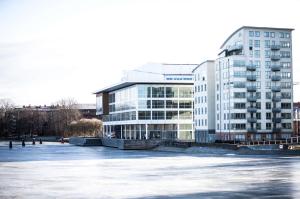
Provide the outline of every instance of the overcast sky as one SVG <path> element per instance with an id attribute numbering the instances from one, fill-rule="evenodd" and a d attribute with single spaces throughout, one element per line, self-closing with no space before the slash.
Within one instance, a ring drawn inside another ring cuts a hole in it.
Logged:
<path id="1" fill-rule="evenodd" d="M 168 0 L 148 0 L 124 1 L 120 0 L 94 1 L 83 0 L 57 1 L 30 0 L 22 1 L 0 0 L 0 98 L 9 98 L 19 105 L 39 105 L 50 104 L 62 98 L 70 97 L 74 98 L 80 103 L 95 103 L 95 97 L 91 92 L 119 81 L 123 70 L 132 69 L 149 62 L 160 63 L 200 63 L 207 59 L 215 59 L 219 51 L 219 47 L 230 34 L 238 28 L 243 25 L 294 28 L 293 37 L 294 82 L 300 82 L 300 0 L 251 0 L 247 1 L 235 0 L 194 0 Z M 294 87 L 294 101 L 300 101 L 300 85 Z"/>

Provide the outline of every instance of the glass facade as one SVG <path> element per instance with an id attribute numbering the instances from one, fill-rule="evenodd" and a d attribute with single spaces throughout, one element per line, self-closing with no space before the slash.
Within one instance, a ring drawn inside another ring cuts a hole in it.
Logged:
<path id="1" fill-rule="evenodd" d="M 193 94 L 193 85 L 151 84 L 138 84 L 109 93 L 109 115 L 103 115 L 104 127 L 104 134 L 110 137 L 113 137 L 127 139 L 174 139 L 189 140 L 193 139 L 192 126 Z M 127 124 L 119 124 L 123 122 Z"/>

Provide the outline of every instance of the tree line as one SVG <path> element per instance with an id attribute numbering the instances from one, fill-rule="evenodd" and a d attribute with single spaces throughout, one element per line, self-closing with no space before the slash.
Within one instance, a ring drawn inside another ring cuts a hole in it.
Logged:
<path id="1" fill-rule="evenodd" d="M 63 99 L 48 107 L 36 106 L 30 106 L 19 108 L 15 107 L 13 102 L 8 99 L 0 99 L 0 138 L 14 138 L 18 139 L 26 137 L 41 136 L 57 136 L 61 137 L 78 136 L 101 136 L 102 122 L 98 119 L 87 119 L 83 118 L 79 110 L 75 108 L 77 103 L 72 99 Z"/>

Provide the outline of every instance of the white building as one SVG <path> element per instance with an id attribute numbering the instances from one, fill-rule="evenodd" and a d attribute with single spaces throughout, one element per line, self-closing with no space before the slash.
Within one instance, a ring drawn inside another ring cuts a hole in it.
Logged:
<path id="1" fill-rule="evenodd" d="M 192 70 L 198 65 L 194 64 L 148 64 L 135 70 L 125 72 L 121 82 L 112 86 L 100 90 L 96 92 L 96 107 L 97 115 L 102 115 L 103 121 L 103 128 L 104 136 L 112 138 L 127 139 L 169 139 L 190 140 L 194 139 L 192 114 L 193 110 L 193 79 Z"/>
<path id="2" fill-rule="evenodd" d="M 215 64 L 213 60 L 209 60 L 204 62 L 199 65 L 193 70 L 194 78 L 194 118 L 195 140 L 197 142 L 206 143 L 215 141 L 215 82 Z"/>
<path id="3" fill-rule="evenodd" d="M 225 140 L 265 140 L 287 138 L 292 134 L 293 90 L 292 63 L 292 29 L 281 28 L 255 27 L 244 26 L 238 29 L 228 37 L 221 47 L 221 51 L 219 57 L 216 61 L 216 139 Z"/>

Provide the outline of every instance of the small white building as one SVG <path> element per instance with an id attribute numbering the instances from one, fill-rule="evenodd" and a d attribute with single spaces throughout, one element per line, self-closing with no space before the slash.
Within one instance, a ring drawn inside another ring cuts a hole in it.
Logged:
<path id="1" fill-rule="evenodd" d="M 199 65 L 193 70 L 194 80 L 194 118 L 195 140 L 197 142 L 203 143 L 214 142 L 215 140 L 215 64 L 213 60 L 207 60 Z"/>

